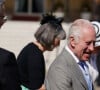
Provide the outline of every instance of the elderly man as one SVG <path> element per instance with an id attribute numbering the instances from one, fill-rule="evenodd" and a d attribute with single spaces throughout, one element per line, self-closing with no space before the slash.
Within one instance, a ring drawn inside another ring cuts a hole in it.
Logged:
<path id="1" fill-rule="evenodd" d="M 92 90 L 94 89 L 91 77 L 89 72 L 88 65 L 87 66 L 86 61 L 88 61 L 94 49 L 94 45 L 96 37 L 95 29 L 94 28 L 92 24 L 92 23 L 87 20 L 82 19 L 78 19 L 73 22 L 69 29 L 68 42 L 68 43 L 64 49 L 61 53 L 51 65 L 47 74 L 46 81 L 45 80 L 45 85 L 47 90 Z"/>
<path id="2" fill-rule="evenodd" d="M 20 86 L 19 77 L 17 64 L 16 60 L 15 55 L 11 52 L 2 48 L 0 48 L 0 90 L 21 90 Z M 5 12 L 3 11 L 5 11 L 4 8 L 5 10 L 4 3 L 5 3 L 4 0 L 0 0 L 0 29 L 1 27 L 4 23 L 6 20 Z"/>

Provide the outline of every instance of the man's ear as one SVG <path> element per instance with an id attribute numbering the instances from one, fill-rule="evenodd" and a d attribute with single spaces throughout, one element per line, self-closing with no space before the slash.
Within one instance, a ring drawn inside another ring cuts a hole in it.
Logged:
<path id="1" fill-rule="evenodd" d="M 75 38 L 72 36 L 70 36 L 70 43 L 73 48 L 75 47 L 76 43 Z"/>

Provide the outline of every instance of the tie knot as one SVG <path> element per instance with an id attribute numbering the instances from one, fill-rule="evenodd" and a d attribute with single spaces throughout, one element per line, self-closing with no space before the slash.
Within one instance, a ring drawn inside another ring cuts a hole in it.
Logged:
<path id="1" fill-rule="evenodd" d="M 84 70 L 84 63 L 80 61 L 79 64 Z"/>
<path id="2" fill-rule="evenodd" d="M 87 65 L 86 62 L 82 61 L 81 61 L 80 60 L 79 64 L 85 71 L 85 67 L 89 68 L 88 67 Z"/>

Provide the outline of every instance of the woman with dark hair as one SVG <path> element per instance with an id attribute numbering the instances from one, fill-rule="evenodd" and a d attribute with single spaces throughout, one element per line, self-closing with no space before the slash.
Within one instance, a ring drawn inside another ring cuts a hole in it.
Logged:
<path id="1" fill-rule="evenodd" d="M 36 41 L 30 43 L 22 49 L 22 50 L 19 55 L 17 59 L 20 75 L 21 82 L 22 88 L 22 90 L 24 90 L 23 88 L 27 87 L 27 90 L 35 90 L 39 89 L 40 90 L 40 89 L 44 83 L 45 75 L 45 62 L 43 54 L 44 51 L 52 51 L 55 47 L 59 46 L 60 42 L 60 40 L 62 40 L 66 38 L 66 34 L 61 24 L 62 22 L 62 18 L 57 18 L 51 14 L 44 14 L 42 19 L 41 21 L 41 25 L 38 29 L 35 34 Z"/>

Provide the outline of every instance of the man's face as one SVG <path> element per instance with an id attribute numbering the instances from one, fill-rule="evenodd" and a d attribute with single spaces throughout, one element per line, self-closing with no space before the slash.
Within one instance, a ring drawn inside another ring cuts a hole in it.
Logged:
<path id="1" fill-rule="evenodd" d="M 4 21 L 5 14 L 5 10 L 4 3 L 0 5 L 0 29 L 3 24 L 4 24 L 5 20 Z"/>
<path id="2" fill-rule="evenodd" d="M 75 46 L 74 52 L 77 57 L 81 60 L 85 61 L 89 60 L 90 56 L 94 49 L 95 39 L 96 35 L 95 37 L 95 32 L 87 32 L 85 33 L 86 32 L 82 33 L 82 34 L 79 38 L 79 42 L 76 43 Z"/>

